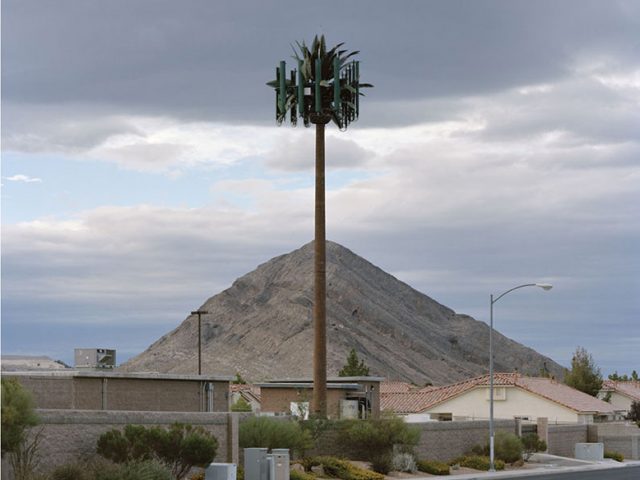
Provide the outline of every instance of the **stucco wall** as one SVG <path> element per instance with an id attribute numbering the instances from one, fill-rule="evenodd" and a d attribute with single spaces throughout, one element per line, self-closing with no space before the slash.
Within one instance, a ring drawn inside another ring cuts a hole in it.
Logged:
<path id="1" fill-rule="evenodd" d="M 544 398 L 517 387 L 506 387 L 506 400 L 494 400 L 494 418 L 511 419 L 517 416 L 528 417 L 533 421 L 540 417 L 548 417 L 549 423 L 562 422 L 578 422 L 578 417 L 576 412 Z M 424 413 L 453 413 L 453 417 L 466 417 L 471 420 L 476 419 L 489 419 L 489 387 L 477 387 L 458 396 L 429 409 Z"/>
<path id="2" fill-rule="evenodd" d="M 70 410 L 37 410 L 41 423 L 37 428 L 42 430 L 42 439 L 39 450 L 39 456 L 41 460 L 40 471 L 45 472 L 59 465 L 95 455 L 97 438 L 103 433 L 114 428 L 121 429 L 128 424 L 132 424 L 149 426 L 154 425 L 168 426 L 176 422 L 202 426 L 213 434 L 219 441 L 215 461 L 219 462 L 238 461 L 238 419 L 243 414 L 231 413 L 208 413 L 160 412 L 142 412 Z M 4 472 L 2 479 L 7 478 Z M 3 461 L 3 470 L 6 465 Z"/>

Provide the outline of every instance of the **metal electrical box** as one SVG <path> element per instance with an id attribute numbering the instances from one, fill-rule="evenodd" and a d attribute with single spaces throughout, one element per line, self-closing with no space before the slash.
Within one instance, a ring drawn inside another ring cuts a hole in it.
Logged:
<path id="1" fill-rule="evenodd" d="M 340 399 L 340 419 L 358 419 L 358 400 L 350 400 Z"/>
<path id="2" fill-rule="evenodd" d="M 269 474 L 267 456 L 268 448 L 244 448 L 244 466 L 245 472 L 244 474 L 245 480 L 269 480 L 268 476 Z"/>
<path id="3" fill-rule="evenodd" d="M 269 465 L 269 480 L 290 480 L 289 449 L 272 449 L 273 453 L 268 455 Z"/>
<path id="4" fill-rule="evenodd" d="M 75 348 L 74 352 L 75 368 L 104 369 L 113 369 L 116 365 L 116 349 L 86 348 Z"/>
<path id="5" fill-rule="evenodd" d="M 237 476 L 237 468 L 236 464 L 230 463 L 212 463 L 205 469 L 205 480 L 236 480 Z"/>

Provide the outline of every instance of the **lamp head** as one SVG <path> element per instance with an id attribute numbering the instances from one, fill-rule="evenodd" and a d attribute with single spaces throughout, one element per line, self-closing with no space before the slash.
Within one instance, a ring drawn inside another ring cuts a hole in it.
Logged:
<path id="1" fill-rule="evenodd" d="M 550 284 L 542 283 L 536 283 L 535 286 L 539 287 L 547 291 L 553 288 L 554 287 Z"/>

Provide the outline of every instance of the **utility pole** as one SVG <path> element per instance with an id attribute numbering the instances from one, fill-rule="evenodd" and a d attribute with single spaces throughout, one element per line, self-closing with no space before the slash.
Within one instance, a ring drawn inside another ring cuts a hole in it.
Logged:
<path id="1" fill-rule="evenodd" d="M 209 313 L 208 311 L 202 310 L 198 310 L 193 312 L 192 310 L 191 315 L 198 315 L 198 375 L 202 375 L 201 349 L 201 316 Z"/>

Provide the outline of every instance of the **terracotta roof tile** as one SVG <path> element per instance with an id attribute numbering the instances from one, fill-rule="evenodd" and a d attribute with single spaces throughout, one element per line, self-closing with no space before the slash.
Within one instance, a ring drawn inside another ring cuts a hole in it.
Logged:
<path id="1" fill-rule="evenodd" d="M 579 412 L 590 412 L 613 413 L 612 405 L 549 378 L 535 377 L 525 377 L 515 373 L 495 373 L 494 378 L 494 386 L 511 386 L 518 387 Z M 452 398 L 478 386 L 485 386 L 489 384 L 489 374 L 449 385 L 440 387 L 427 387 L 416 392 L 381 394 L 381 407 L 400 413 L 417 413 L 422 412 L 444 401 Z"/>
<path id="2" fill-rule="evenodd" d="M 640 381 L 621 381 L 605 380 L 603 383 L 603 390 L 611 391 L 615 391 L 627 396 L 640 402 Z"/>

